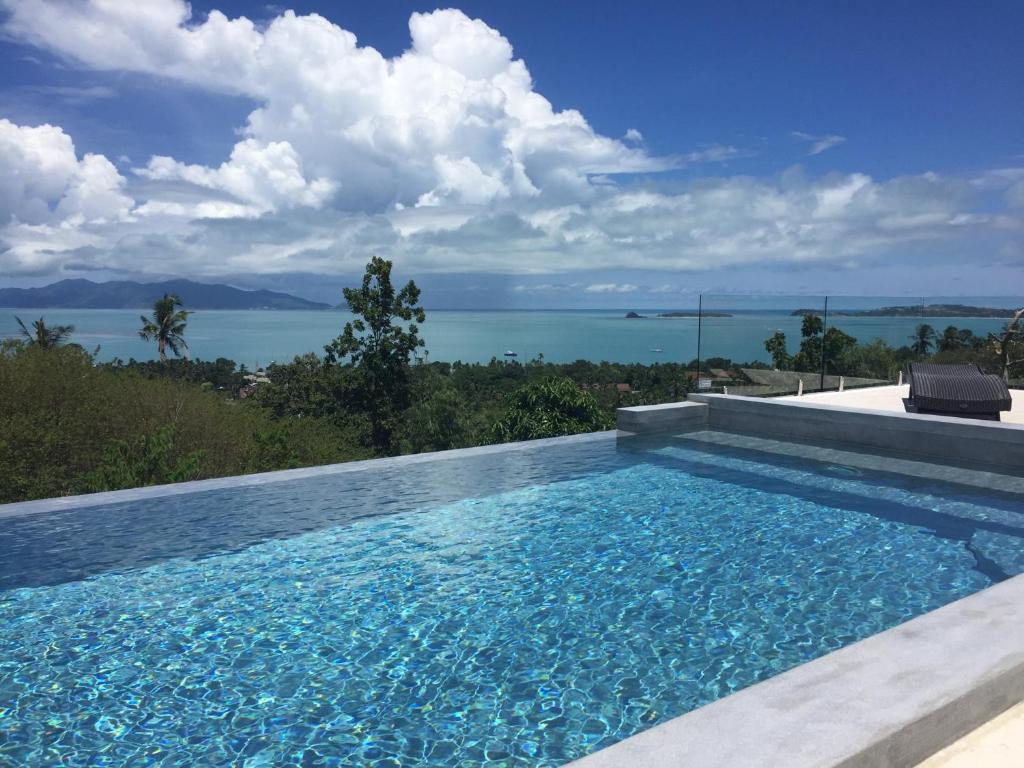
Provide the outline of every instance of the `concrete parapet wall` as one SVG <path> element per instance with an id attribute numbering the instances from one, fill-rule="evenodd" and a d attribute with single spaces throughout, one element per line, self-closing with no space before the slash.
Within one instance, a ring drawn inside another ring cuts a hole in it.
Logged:
<path id="1" fill-rule="evenodd" d="M 679 402 L 667 404 L 621 408 L 617 409 L 617 428 L 628 432 L 643 433 L 669 431 L 681 431 L 706 427 L 709 407 L 705 404 L 694 402 Z"/>
<path id="2" fill-rule="evenodd" d="M 710 394 L 693 394 L 688 401 L 708 404 L 708 425 L 710 429 L 760 435 L 782 440 L 811 441 L 859 446 L 869 450 L 901 453 L 908 457 L 930 458 L 945 463 L 969 463 L 987 466 L 995 470 L 1024 472 L 1024 425 L 917 414 L 906 414 L 801 402 L 797 400 L 779 400 Z"/>

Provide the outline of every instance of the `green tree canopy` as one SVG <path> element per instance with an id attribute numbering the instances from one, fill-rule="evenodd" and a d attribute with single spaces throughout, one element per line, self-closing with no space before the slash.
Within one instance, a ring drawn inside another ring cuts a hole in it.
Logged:
<path id="1" fill-rule="evenodd" d="M 183 306 L 181 299 L 175 294 L 166 294 L 155 301 L 151 319 L 140 315 L 143 325 L 139 332 L 141 338 L 148 341 L 153 339 L 157 341 L 160 362 L 166 362 L 167 358 L 166 350 L 169 348 L 178 357 L 184 348 L 187 358 L 188 346 L 183 336 L 190 312 L 178 308 Z"/>
<path id="2" fill-rule="evenodd" d="M 494 426 L 492 432 L 495 440 L 501 442 L 536 439 L 609 429 L 612 425 L 611 419 L 599 407 L 593 396 L 589 392 L 585 392 L 570 378 L 554 378 L 543 381 L 529 383 L 519 388 L 510 396 L 504 416 Z"/>
<path id="3" fill-rule="evenodd" d="M 420 291 L 412 280 L 397 292 L 391 282 L 392 262 L 374 256 L 368 264 L 360 288 L 344 288 L 344 296 L 349 309 L 356 317 L 345 325 L 343 333 L 325 347 L 327 362 L 332 363 L 349 362 L 359 374 L 359 388 L 355 394 L 370 422 L 370 442 L 376 451 L 388 455 L 395 453 L 398 447 L 395 437 L 402 413 L 410 407 L 412 398 L 411 365 L 416 351 L 425 346 L 418 334 L 418 323 L 425 322 L 425 312 L 419 304 Z"/>
<path id="4" fill-rule="evenodd" d="M 803 316 L 801 332 L 803 338 L 811 338 L 820 335 L 824 329 L 824 323 L 822 318 L 814 314 L 808 313 Z"/>

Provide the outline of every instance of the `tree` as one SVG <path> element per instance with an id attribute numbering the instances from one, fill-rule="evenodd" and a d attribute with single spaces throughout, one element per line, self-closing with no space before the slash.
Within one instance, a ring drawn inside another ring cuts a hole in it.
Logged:
<path id="1" fill-rule="evenodd" d="M 831 374 L 838 375 L 850 375 L 851 361 L 848 359 L 857 348 L 857 339 L 833 326 L 826 331 L 822 339 L 822 347 L 826 365 L 826 371 Z"/>
<path id="2" fill-rule="evenodd" d="M 802 339 L 799 351 L 792 360 L 792 366 L 795 370 L 805 372 L 818 372 L 821 367 L 822 341 L 821 335 L 824 329 L 823 318 L 807 312 L 803 317 L 801 331 Z"/>
<path id="3" fill-rule="evenodd" d="M 987 334 L 999 361 L 1002 376 L 1005 381 L 1009 381 L 1011 370 L 1018 365 L 1024 363 L 1024 328 L 1021 323 L 1024 318 L 1024 307 L 1016 311 L 1011 321 L 1007 323 L 999 334 Z"/>
<path id="4" fill-rule="evenodd" d="M 788 368 L 791 362 L 791 358 L 787 352 L 786 343 L 786 336 L 781 330 L 777 330 L 764 344 L 766 351 L 772 356 L 773 366 L 776 370 L 784 370 Z"/>
<path id="5" fill-rule="evenodd" d="M 21 335 L 28 339 L 28 345 L 44 349 L 51 349 L 64 344 L 74 331 L 74 325 L 63 325 L 47 326 L 42 317 L 32 323 L 32 331 L 30 331 L 19 317 L 14 316 L 21 330 Z"/>
<path id="6" fill-rule="evenodd" d="M 416 403 L 406 412 L 403 428 L 403 444 L 408 452 L 439 451 L 459 447 L 469 443 L 471 426 L 467 417 L 469 409 L 464 399 L 450 381 L 450 377 L 442 375 L 424 366 L 426 373 L 417 388 Z"/>
<path id="7" fill-rule="evenodd" d="M 824 324 L 822 318 L 814 314 L 806 313 L 803 317 L 801 332 L 802 337 L 806 339 L 815 337 L 821 334 L 824 329 Z"/>
<path id="8" fill-rule="evenodd" d="M 397 452 L 399 442 L 395 439 L 401 415 L 412 403 L 411 363 L 415 352 L 426 345 L 418 335 L 418 323 L 425 323 L 425 312 L 419 304 L 420 291 L 412 280 L 396 293 L 391 281 L 392 262 L 374 256 L 368 264 L 360 288 L 344 288 L 344 296 L 349 309 L 357 317 L 345 325 L 343 333 L 325 348 L 327 360 L 333 364 L 347 359 L 358 373 L 360 387 L 356 396 L 370 422 L 370 442 L 375 450 L 387 456 Z"/>
<path id="9" fill-rule="evenodd" d="M 962 331 L 951 325 L 946 327 L 941 335 L 937 339 L 936 346 L 937 352 L 950 352 L 962 349 L 968 345 L 968 338 L 964 334 L 971 334 L 970 330 Z"/>
<path id="10" fill-rule="evenodd" d="M 936 339 L 936 333 L 933 327 L 928 324 L 919 324 L 916 328 L 914 334 L 910 337 L 911 343 L 911 348 L 915 354 L 922 357 L 927 356 L 933 347 Z"/>
<path id="11" fill-rule="evenodd" d="M 166 294 L 156 301 L 151 319 L 140 315 L 143 325 L 138 334 L 141 338 L 148 341 L 153 339 L 157 340 L 160 362 L 167 362 L 166 351 L 169 347 L 176 357 L 180 355 L 180 349 L 184 348 L 187 359 L 188 347 L 183 336 L 190 312 L 177 308 L 183 306 L 181 299 L 175 294 Z"/>
<path id="12" fill-rule="evenodd" d="M 515 390 L 509 398 L 505 414 L 492 428 L 493 438 L 499 442 L 536 439 L 588 432 L 612 428 L 611 418 L 602 411 L 591 394 L 582 390 L 571 378 L 554 378 L 543 381 L 529 383 Z"/>

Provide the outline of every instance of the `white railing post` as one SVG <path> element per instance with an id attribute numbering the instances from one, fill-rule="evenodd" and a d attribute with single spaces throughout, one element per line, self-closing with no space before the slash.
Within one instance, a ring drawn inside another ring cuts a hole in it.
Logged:
<path id="1" fill-rule="evenodd" d="M 798 379 L 798 387 L 797 396 L 802 396 L 803 392 L 804 384 L 802 379 Z"/>

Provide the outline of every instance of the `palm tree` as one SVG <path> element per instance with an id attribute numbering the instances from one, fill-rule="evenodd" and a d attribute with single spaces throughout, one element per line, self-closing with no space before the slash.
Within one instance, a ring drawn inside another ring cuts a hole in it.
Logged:
<path id="1" fill-rule="evenodd" d="M 951 325 L 946 328 L 938 339 L 937 344 L 937 350 L 940 352 L 951 352 L 965 347 L 964 339 L 959 329 Z"/>
<path id="2" fill-rule="evenodd" d="M 74 331 L 74 325 L 65 325 L 47 326 L 42 317 L 32 323 L 33 330 L 31 332 L 19 317 L 14 316 L 21 329 L 21 334 L 28 339 L 28 345 L 46 349 L 50 349 L 62 345 Z"/>
<path id="3" fill-rule="evenodd" d="M 156 301 L 151 319 L 140 315 L 144 327 L 138 333 L 143 340 L 157 339 L 160 362 L 166 362 L 167 358 L 166 349 L 169 348 L 176 356 L 180 355 L 179 348 L 184 348 L 186 360 L 188 356 L 188 347 L 183 335 L 190 312 L 175 308 L 183 306 L 180 298 L 175 294 L 166 294 Z"/>
<path id="4" fill-rule="evenodd" d="M 934 328 L 928 324 L 921 324 L 916 327 L 915 332 L 910 338 L 912 342 L 911 349 L 915 355 L 922 356 L 927 356 L 933 346 L 936 335 Z"/>

